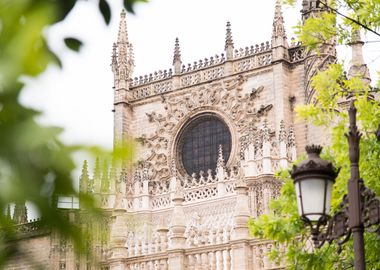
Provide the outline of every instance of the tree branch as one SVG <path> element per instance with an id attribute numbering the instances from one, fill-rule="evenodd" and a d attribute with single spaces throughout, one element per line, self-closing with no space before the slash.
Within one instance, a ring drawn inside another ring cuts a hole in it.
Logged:
<path id="1" fill-rule="evenodd" d="M 326 7 L 330 10 L 343 17 L 359 25 L 365 29 L 371 32 L 380 37 L 380 33 L 379 33 L 365 25 L 359 21 L 349 17 L 341 13 L 336 9 L 329 6 L 323 1 L 319 1 L 322 5 Z"/>

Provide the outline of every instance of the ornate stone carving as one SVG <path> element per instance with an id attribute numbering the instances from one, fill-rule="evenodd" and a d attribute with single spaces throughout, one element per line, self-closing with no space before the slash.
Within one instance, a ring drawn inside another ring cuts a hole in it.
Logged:
<path id="1" fill-rule="evenodd" d="M 221 114 L 236 125 L 235 127 L 238 134 L 243 134 L 247 133 L 249 125 L 256 122 L 260 116 L 264 116 L 271 110 L 272 104 L 266 105 L 255 106 L 255 100 L 263 89 L 262 85 L 252 93 L 243 95 L 241 92 L 243 84 L 247 79 L 240 75 L 229 79 L 221 80 L 211 84 L 191 89 L 188 93 L 178 97 L 173 95 L 163 97 L 163 101 L 165 110 L 165 114 L 147 113 L 148 121 L 157 125 L 157 130 L 153 135 L 149 136 L 143 135 L 139 139 L 149 151 L 145 160 L 152 165 L 154 172 L 152 177 L 160 180 L 167 179 L 170 175 L 169 162 L 170 150 L 175 140 L 174 136 L 179 129 L 190 116 L 199 112 L 215 111 Z"/>
<path id="2" fill-rule="evenodd" d="M 282 184 L 280 181 L 273 179 L 269 179 L 265 179 L 257 180 L 252 183 L 249 188 L 250 197 L 251 201 L 250 206 L 251 213 L 253 217 L 257 217 L 264 213 L 267 213 L 269 210 L 269 201 L 272 199 L 278 198 L 280 194 L 280 191 Z"/>

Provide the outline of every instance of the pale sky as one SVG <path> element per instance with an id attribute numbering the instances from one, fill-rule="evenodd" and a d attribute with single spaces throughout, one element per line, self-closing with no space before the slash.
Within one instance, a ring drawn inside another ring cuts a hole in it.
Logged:
<path id="1" fill-rule="evenodd" d="M 51 47 L 60 57 L 63 63 L 63 69 L 52 66 L 38 78 L 29 82 L 21 97 L 22 103 L 45 112 L 39 120 L 43 123 L 60 126 L 65 129 L 62 138 L 67 143 L 97 144 L 111 149 L 113 134 L 113 116 L 112 112 L 113 90 L 113 77 L 110 66 L 112 43 L 116 40 L 122 1 L 109 1 L 114 3 L 111 23 L 107 28 L 98 11 L 96 0 L 80 1 L 64 22 L 45 30 Z M 148 3 L 136 5 L 136 15 L 126 14 L 130 41 L 134 45 L 135 60 L 135 69 L 133 77 L 152 73 L 157 70 L 171 68 L 175 38 L 179 37 L 183 62 L 184 64 L 222 53 L 224 49 L 225 27 L 227 21 L 231 22 L 235 48 L 245 47 L 270 40 L 274 12 L 275 0 L 152 0 Z M 300 18 L 299 9 L 284 8 L 283 8 L 289 42 L 293 35 L 292 28 Z M 365 56 L 371 70 L 371 76 L 375 77 L 375 65 L 380 66 L 378 56 L 380 52 L 372 42 L 371 47 L 367 46 Z M 79 38 L 85 43 L 79 54 L 71 51 L 64 46 L 63 38 L 70 36 Z M 349 61 L 351 52 L 340 47 L 340 58 Z"/>

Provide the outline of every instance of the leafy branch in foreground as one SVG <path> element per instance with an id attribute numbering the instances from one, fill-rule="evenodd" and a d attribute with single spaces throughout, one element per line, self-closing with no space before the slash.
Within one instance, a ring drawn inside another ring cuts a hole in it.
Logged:
<path id="1" fill-rule="evenodd" d="M 80 231 L 61 211 L 57 211 L 54 200 L 58 196 L 81 196 L 82 206 L 91 212 L 95 213 L 94 201 L 92 197 L 79 195 L 73 185 L 71 174 L 75 166 L 72 157 L 72 153 L 79 148 L 69 147 L 59 139 L 62 129 L 54 127 L 47 127 L 40 124 L 35 120 L 41 113 L 26 107 L 18 101 L 24 85 L 19 79 L 24 76 L 34 77 L 44 72 L 48 65 L 55 63 L 60 65 L 60 58 L 49 49 L 43 33 L 45 28 L 64 20 L 75 5 L 76 0 L 41 1 L 33 0 L 3 1 L 0 4 L 0 26 L 1 30 L 0 41 L 0 183 L 0 269 L 18 250 L 17 241 L 18 233 L 7 211 L 9 204 L 24 205 L 25 201 L 32 204 L 42 218 L 41 225 L 47 228 L 56 230 L 62 235 L 74 240 L 77 248 L 83 248 L 83 239 Z M 111 14 L 107 0 L 100 0 L 99 9 L 106 23 L 110 22 Z M 64 40 L 69 49 L 79 51 L 81 44 L 80 40 L 69 37 Z M 132 13 L 135 2 L 147 2 L 140 0 L 124 0 L 123 4 Z"/>
<path id="2" fill-rule="evenodd" d="M 374 133 L 380 123 L 380 103 L 374 99 L 369 87 L 359 77 L 345 78 L 342 65 L 335 64 L 330 66 L 327 70 L 318 73 L 312 80 L 312 86 L 316 91 L 317 103 L 301 106 L 296 109 L 300 117 L 317 126 L 321 126 L 331 130 L 329 145 L 325 147 L 323 158 L 333 161 L 341 169 L 334 185 L 332 204 L 332 213 L 336 211 L 343 196 L 347 191 L 347 181 L 350 175 L 347 138 L 343 135 L 347 132 L 347 113 L 344 107 L 345 101 L 344 95 L 348 94 L 356 100 L 355 104 L 358 109 L 358 124 L 363 134 L 360 144 L 361 153 L 360 160 L 360 167 L 361 175 L 368 187 L 374 190 L 376 194 L 380 194 L 380 172 L 379 168 L 380 160 L 380 146 Z M 272 201 L 270 205 L 271 213 L 260 216 L 257 220 L 250 220 L 250 228 L 253 235 L 257 237 L 276 241 L 275 248 L 270 257 L 275 260 L 285 259 L 289 269 L 346 269 L 352 266 L 352 241 L 345 244 L 340 255 L 335 244 L 324 246 L 320 249 L 313 249 L 309 229 L 305 228 L 297 212 L 296 198 L 293 182 L 286 170 L 277 173 L 276 177 L 284 182 L 279 199 Z M 377 255 L 380 249 L 380 241 L 375 235 L 365 234 L 365 245 L 367 265 L 371 265 L 372 269 L 380 269 L 380 263 Z"/>

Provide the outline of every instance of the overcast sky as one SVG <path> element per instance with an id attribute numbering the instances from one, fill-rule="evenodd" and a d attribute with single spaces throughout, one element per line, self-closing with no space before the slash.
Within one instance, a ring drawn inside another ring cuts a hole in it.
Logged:
<path id="1" fill-rule="evenodd" d="M 110 24 L 107 28 L 98 12 L 96 0 L 80 1 L 64 22 L 45 30 L 51 47 L 62 59 L 63 69 L 52 66 L 37 79 L 29 81 L 21 99 L 23 103 L 43 111 L 41 122 L 64 127 L 63 140 L 69 143 L 78 143 L 95 144 L 111 148 L 112 144 L 113 120 L 112 110 L 113 92 L 112 72 L 110 66 L 112 43 L 116 40 L 122 1 L 112 1 L 113 16 Z M 225 26 L 227 21 L 231 22 L 235 48 L 248 46 L 270 40 L 275 0 L 152 0 L 148 3 L 136 5 L 136 15 L 126 14 L 130 41 L 133 43 L 135 56 L 135 70 L 133 76 L 144 75 L 158 70 L 171 68 L 175 38 L 179 36 L 183 64 L 224 52 Z M 283 8 L 288 40 L 293 36 L 292 27 L 300 18 L 299 10 Z M 366 47 L 366 60 L 372 70 L 372 76 L 375 77 L 375 65 L 379 65 L 379 49 L 375 49 L 376 42 L 370 47 Z M 85 43 L 79 54 L 71 51 L 64 46 L 63 37 L 73 36 L 81 39 Z M 350 51 L 340 50 L 342 59 L 350 60 Z"/>

